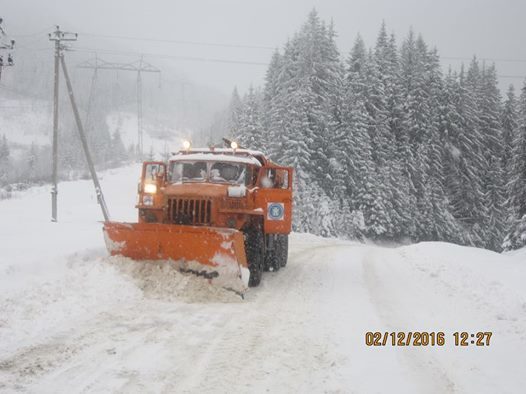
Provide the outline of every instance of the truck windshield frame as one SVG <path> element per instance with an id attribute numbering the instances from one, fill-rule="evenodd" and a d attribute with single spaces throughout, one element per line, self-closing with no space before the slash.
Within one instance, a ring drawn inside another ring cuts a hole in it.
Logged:
<path id="1" fill-rule="evenodd" d="M 169 163 L 168 180 L 170 184 L 197 183 L 206 183 L 249 186 L 252 182 L 251 174 L 252 170 L 251 166 L 244 163 L 219 161 L 208 161 L 176 160 Z"/>

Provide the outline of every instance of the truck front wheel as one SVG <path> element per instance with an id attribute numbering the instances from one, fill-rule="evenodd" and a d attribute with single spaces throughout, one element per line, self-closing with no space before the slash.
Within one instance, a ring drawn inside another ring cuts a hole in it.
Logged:
<path id="1" fill-rule="evenodd" d="M 257 229 L 247 231 L 245 234 L 245 246 L 248 264 L 250 272 L 249 285 L 251 287 L 255 287 L 260 284 L 263 270 L 264 260 L 264 236 L 261 230 Z"/>

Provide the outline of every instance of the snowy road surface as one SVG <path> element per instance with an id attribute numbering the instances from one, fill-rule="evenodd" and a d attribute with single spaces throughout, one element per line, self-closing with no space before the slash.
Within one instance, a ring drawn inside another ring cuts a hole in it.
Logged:
<path id="1" fill-rule="evenodd" d="M 182 392 L 283 392 L 520 393 L 526 385 L 526 252 L 505 256 L 487 251 L 441 243 L 426 243 L 396 248 L 385 248 L 299 234 L 292 235 L 288 266 L 277 273 L 265 274 L 261 287 L 249 290 L 244 301 L 231 293 L 207 285 L 201 279 L 184 276 L 164 266 L 148 265 L 106 257 L 99 220 L 100 216 L 91 184 L 87 180 L 61 184 L 59 198 L 59 224 L 49 223 L 50 200 L 49 187 L 36 188 L 0 204 L 0 392 L 70 393 L 81 392 Z M 102 183 L 111 212 L 115 220 L 135 220 L 134 204 L 138 167 L 106 172 Z M 443 347 L 367 347 L 364 340 L 366 331 L 444 331 L 446 343 Z M 490 347 L 455 347 L 453 337 L 455 331 L 493 331 Z"/>

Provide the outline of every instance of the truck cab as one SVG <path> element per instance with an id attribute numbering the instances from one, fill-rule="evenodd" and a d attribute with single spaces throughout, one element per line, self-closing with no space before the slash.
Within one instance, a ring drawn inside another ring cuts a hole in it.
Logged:
<path id="1" fill-rule="evenodd" d="M 174 153 L 168 162 L 151 161 L 143 163 L 142 177 L 138 189 L 138 205 L 139 223 L 158 223 L 191 226 L 204 226 L 212 228 L 234 229 L 243 232 L 248 263 L 251 274 L 251 285 L 258 285 L 263 270 L 277 270 L 286 265 L 288 245 L 288 235 L 291 231 L 292 215 L 292 186 L 293 168 L 276 165 L 268 160 L 263 153 L 251 150 L 224 148 L 188 149 Z"/>

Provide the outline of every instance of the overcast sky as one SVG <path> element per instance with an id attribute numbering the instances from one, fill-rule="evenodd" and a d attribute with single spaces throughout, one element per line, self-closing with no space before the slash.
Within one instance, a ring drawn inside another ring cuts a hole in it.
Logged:
<path id="1" fill-rule="evenodd" d="M 4 18 L 4 27 L 13 35 L 30 37 L 16 37 L 25 48 L 42 48 L 42 43 L 36 44 L 36 34 L 51 31 L 52 25 L 59 24 L 64 28 L 80 33 L 76 47 L 83 48 L 121 50 L 129 52 L 254 63 L 268 63 L 273 48 L 280 47 L 300 26 L 314 6 L 324 20 L 333 19 L 337 30 L 339 47 L 343 54 L 347 54 L 359 32 L 369 45 L 373 45 L 382 20 L 386 22 L 388 29 L 395 32 L 400 42 L 410 27 L 422 34 L 429 45 L 437 47 L 445 65 L 459 66 L 459 60 L 444 57 L 469 58 L 475 54 L 482 58 L 525 60 L 522 62 L 497 62 L 499 74 L 526 76 L 526 0 L 520 0 L 339 0 L 258 0 L 47 0 L 0 0 L 0 16 Z M 163 68 L 174 68 L 193 80 L 216 87 L 228 94 L 235 84 L 243 91 L 251 84 L 261 85 L 266 67 L 258 64 L 230 63 L 195 61 L 147 55 L 146 60 Z M 195 44 L 169 43 L 97 37 L 93 34 L 186 41 L 191 41 Z M 231 47 L 197 45 L 196 42 L 257 47 L 261 48 Z M 513 82 L 520 87 L 520 79 L 502 79 L 501 87 Z M 132 60 L 138 56 L 120 55 L 123 60 Z M 112 55 L 100 53 L 101 57 Z"/>

